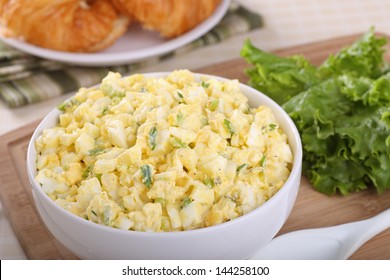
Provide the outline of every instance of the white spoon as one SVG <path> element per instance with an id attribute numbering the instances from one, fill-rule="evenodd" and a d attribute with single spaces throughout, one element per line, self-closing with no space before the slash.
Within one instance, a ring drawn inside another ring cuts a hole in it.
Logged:
<path id="1" fill-rule="evenodd" d="M 285 234 L 275 238 L 265 247 L 257 252 L 251 259 L 270 259 L 289 260 L 293 259 L 304 260 L 312 259 L 321 260 L 331 259 L 334 260 L 346 259 L 350 256 L 362 245 L 374 236 L 390 227 L 390 208 L 371 218 L 365 220 L 324 228 L 310 229 L 297 231 Z"/>

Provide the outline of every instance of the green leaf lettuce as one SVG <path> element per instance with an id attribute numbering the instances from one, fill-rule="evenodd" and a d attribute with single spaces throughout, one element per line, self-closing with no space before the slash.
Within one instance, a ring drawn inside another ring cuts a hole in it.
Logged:
<path id="1" fill-rule="evenodd" d="M 339 192 L 344 195 L 373 186 L 381 193 L 390 187 L 390 73 L 386 73 L 386 64 L 383 58 L 385 39 L 375 37 L 372 29 L 350 47 L 345 48 L 336 55 L 332 55 L 317 69 L 303 58 L 280 58 L 257 49 L 246 41 L 241 53 L 247 61 L 255 66 L 246 72 L 250 77 L 250 85 L 262 91 L 279 103 L 294 121 L 300 133 L 304 150 L 303 163 L 303 171 L 317 190 L 329 195 Z"/>

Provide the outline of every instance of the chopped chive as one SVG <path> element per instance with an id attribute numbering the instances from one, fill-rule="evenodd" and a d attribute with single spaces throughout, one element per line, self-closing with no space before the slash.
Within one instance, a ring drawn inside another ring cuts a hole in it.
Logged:
<path id="1" fill-rule="evenodd" d="M 150 189 L 152 184 L 152 170 L 150 166 L 146 164 L 142 166 L 141 166 L 142 180 L 142 181 L 148 189 Z"/>
<path id="2" fill-rule="evenodd" d="M 153 150 L 155 149 L 157 144 L 157 140 L 158 132 L 156 127 L 154 127 L 150 130 L 149 134 L 148 143 L 150 148 Z"/>
<path id="3" fill-rule="evenodd" d="M 231 134 L 235 134 L 237 133 L 231 122 L 227 119 L 224 119 L 224 124 L 227 129 Z"/>
<path id="4" fill-rule="evenodd" d="M 209 83 L 202 81 L 201 86 L 204 88 L 208 88 L 209 87 Z"/>
<path id="5" fill-rule="evenodd" d="M 95 214 L 93 215 L 97 216 L 96 212 L 93 210 L 91 210 L 92 214 Z"/>

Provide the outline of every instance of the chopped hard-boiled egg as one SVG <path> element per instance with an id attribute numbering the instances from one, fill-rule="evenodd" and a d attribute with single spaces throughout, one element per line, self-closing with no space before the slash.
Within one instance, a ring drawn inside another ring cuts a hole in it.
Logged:
<path id="1" fill-rule="evenodd" d="M 237 80 L 221 81 L 214 79 L 196 80 L 193 74 L 187 70 L 173 71 L 165 78 L 146 77 L 138 74 L 123 78 L 118 73 L 109 73 L 99 88 L 81 89 L 73 98 L 58 106 L 63 112 L 56 127 L 45 130 L 35 143 L 38 154 L 36 179 L 46 193 L 62 207 L 75 214 L 96 223 L 125 230 L 148 231 L 179 231 L 210 226 L 231 220 L 251 211 L 266 201 L 276 193 L 288 178 L 293 160 L 293 156 L 286 136 L 268 107 L 250 108 Z"/>

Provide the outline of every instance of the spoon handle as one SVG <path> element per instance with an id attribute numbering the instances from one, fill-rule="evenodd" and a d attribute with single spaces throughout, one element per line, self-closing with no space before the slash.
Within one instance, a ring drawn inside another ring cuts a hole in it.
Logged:
<path id="1" fill-rule="evenodd" d="M 344 256 L 345 259 L 354 253 L 359 247 L 370 239 L 374 236 L 387 229 L 390 228 L 390 208 L 371 218 L 350 224 L 356 226 L 355 235 L 350 241 L 354 244 L 345 247 Z"/>

